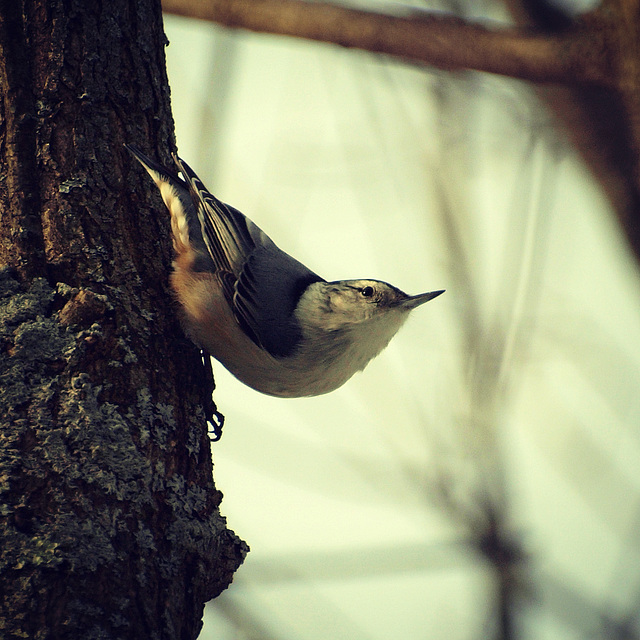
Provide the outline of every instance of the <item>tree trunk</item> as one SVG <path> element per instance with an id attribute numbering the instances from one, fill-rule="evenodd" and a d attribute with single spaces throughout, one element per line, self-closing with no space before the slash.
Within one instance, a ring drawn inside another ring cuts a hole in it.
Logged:
<path id="1" fill-rule="evenodd" d="M 213 486 L 211 452 L 203 407 L 210 403 L 212 382 L 198 352 L 181 333 L 167 282 L 171 259 L 168 216 L 147 176 L 121 146 L 133 141 L 156 157 L 167 160 L 167 148 L 175 147 L 163 48 L 165 40 L 158 0 L 117 0 L 107 3 L 87 3 L 80 0 L 0 0 L 0 443 L 0 637 L 5 638 L 195 638 L 200 630 L 203 604 L 227 587 L 248 548 L 228 528 L 218 509 L 222 495 Z"/>

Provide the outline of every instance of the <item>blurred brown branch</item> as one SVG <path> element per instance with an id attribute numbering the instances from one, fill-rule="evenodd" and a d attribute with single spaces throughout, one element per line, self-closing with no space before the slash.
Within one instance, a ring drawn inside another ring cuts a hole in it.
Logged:
<path id="1" fill-rule="evenodd" d="M 163 9 L 169 13 L 212 21 L 231 27 L 316 40 L 393 56 L 450 70 L 468 69 L 504 75 L 537 83 L 542 96 L 566 127 L 571 138 L 609 197 L 636 258 L 640 261 L 640 0 L 609 0 L 596 9 L 575 19 L 565 16 L 542 0 L 507 0 L 508 5 L 521 22 L 518 28 L 490 28 L 449 15 L 420 12 L 393 15 L 301 0 L 163 0 Z"/>
<path id="2" fill-rule="evenodd" d="M 607 86 L 613 79 L 605 58 L 589 55 L 593 48 L 593 31 L 576 30 L 569 34 L 560 36 L 534 32 L 526 29 L 500 28 L 489 29 L 479 24 L 470 23 L 452 15 L 417 12 L 396 15 L 350 8 L 322 2 L 310 2 L 303 0 L 169 0 L 163 0 L 163 10 L 169 13 L 216 22 L 223 25 L 261 32 L 305 38 L 385 54 L 450 70 L 469 69 L 494 73 L 539 82 L 593 83 Z"/>

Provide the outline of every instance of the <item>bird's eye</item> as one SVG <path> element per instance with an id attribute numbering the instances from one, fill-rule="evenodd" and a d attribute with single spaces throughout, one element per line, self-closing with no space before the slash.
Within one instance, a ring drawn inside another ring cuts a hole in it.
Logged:
<path id="1" fill-rule="evenodd" d="M 372 286 L 367 286 L 365 287 L 364 287 L 360 290 L 362 295 L 365 297 L 370 297 L 374 294 L 374 290 Z"/>

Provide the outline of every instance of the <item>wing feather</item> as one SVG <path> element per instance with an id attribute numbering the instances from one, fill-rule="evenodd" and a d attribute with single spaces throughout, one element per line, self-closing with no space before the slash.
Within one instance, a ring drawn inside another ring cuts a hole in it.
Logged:
<path id="1" fill-rule="evenodd" d="M 217 269 L 224 293 L 238 323 L 250 339 L 275 357 L 287 357 L 294 353 L 302 338 L 302 332 L 293 312 L 301 295 L 309 284 L 324 280 L 277 247 L 266 234 L 238 210 L 224 203 L 208 192 L 199 178 L 184 161 L 174 155 L 174 161 L 185 178 L 192 199 L 197 211 L 204 243 Z"/>

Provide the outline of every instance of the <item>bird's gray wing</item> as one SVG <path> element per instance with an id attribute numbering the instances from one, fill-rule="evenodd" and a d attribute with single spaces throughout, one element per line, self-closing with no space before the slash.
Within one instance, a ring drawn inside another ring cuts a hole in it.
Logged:
<path id="1" fill-rule="evenodd" d="M 232 273 L 238 278 L 245 260 L 259 243 L 259 229 L 238 210 L 222 202 L 210 193 L 199 178 L 186 162 L 174 155 L 174 161 L 185 178 L 193 203 L 196 208 L 201 230 L 201 235 L 208 251 L 217 269 Z"/>
<path id="2" fill-rule="evenodd" d="M 174 160 L 185 178 L 194 204 L 197 209 L 204 241 L 217 270 L 224 294 L 241 328 L 255 343 L 275 357 L 286 357 L 292 355 L 302 339 L 301 329 L 293 314 L 300 297 L 308 285 L 323 279 L 277 247 L 266 234 L 238 210 L 220 201 L 208 191 L 198 177 L 185 162 L 174 156 Z"/>
<path id="3" fill-rule="evenodd" d="M 302 331 L 294 315 L 294 311 L 301 296 L 309 285 L 323 279 L 273 244 L 271 247 L 260 247 L 253 252 L 244 264 L 240 277 L 236 283 L 233 304 L 234 313 L 239 324 L 252 340 L 276 358 L 292 356 L 302 340 Z"/>

